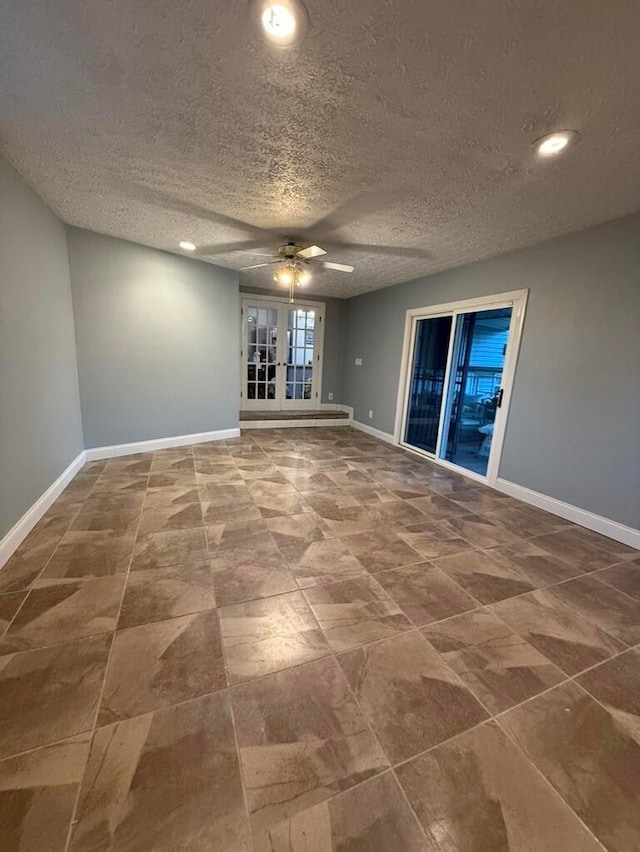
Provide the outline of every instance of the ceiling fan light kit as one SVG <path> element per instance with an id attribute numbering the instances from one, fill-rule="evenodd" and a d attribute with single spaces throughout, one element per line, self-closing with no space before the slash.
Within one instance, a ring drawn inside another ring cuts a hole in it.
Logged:
<path id="1" fill-rule="evenodd" d="M 289 290 L 289 300 L 292 304 L 294 301 L 295 288 L 306 284 L 310 281 L 311 276 L 308 270 L 303 269 L 297 261 L 292 261 L 291 263 L 281 267 L 274 274 L 274 280 L 279 284 L 283 286 L 287 286 Z"/>
<path id="2" fill-rule="evenodd" d="M 277 256 L 272 260 L 242 268 L 243 270 L 254 269 L 274 264 L 279 264 L 273 275 L 275 283 L 289 288 L 289 301 L 294 302 L 295 288 L 307 284 L 311 279 L 311 274 L 307 266 L 316 263 L 323 268 L 344 272 L 353 272 L 354 267 L 350 265 L 316 260 L 326 254 L 325 250 L 315 244 L 304 248 L 295 244 L 295 241 L 290 241 L 278 247 Z"/>

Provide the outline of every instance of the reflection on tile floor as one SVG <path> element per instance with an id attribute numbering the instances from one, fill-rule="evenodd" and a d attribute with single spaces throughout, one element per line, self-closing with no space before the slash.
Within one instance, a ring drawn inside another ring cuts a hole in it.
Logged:
<path id="1" fill-rule="evenodd" d="M 194 852 L 510 852 L 631 852 L 640 849 L 640 553 L 344 427 L 246 431 L 239 439 L 88 463 L 0 572 L 0 848 L 5 852 L 148 852 L 173 849 Z"/>

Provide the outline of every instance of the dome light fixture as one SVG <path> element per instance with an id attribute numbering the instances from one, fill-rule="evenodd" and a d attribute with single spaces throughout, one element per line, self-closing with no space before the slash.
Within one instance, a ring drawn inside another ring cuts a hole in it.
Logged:
<path id="1" fill-rule="evenodd" d="M 280 48 L 288 48 L 299 42 L 304 36 L 308 27 L 309 20 L 307 11 L 302 0 L 251 0 L 251 11 L 262 37 L 268 44 Z"/>
<path id="2" fill-rule="evenodd" d="M 551 132 L 535 140 L 533 144 L 537 149 L 538 155 L 545 158 L 553 157 L 559 154 L 575 141 L 578 135 L 576 131 L 570 130 Z"/>
<path id="3" fill-rule="evenodd" d="M 294 301 L 295 288 L 306 285 L 311 279 L 311 275 L 308 270 L 304 269 L 297 261 L 293 260 L 286 262 L 275 271 L 274 275 L 274 279 L 276 283 L 289 289 L 289 300 L 292 304 Z"/>
<path id="4" fill-rule="evenodd" d="M 193 242 L 187 241 L 179 241 L 179 247 L 186 251 L 192 252 L 196 250 L 196 246 Z"/>

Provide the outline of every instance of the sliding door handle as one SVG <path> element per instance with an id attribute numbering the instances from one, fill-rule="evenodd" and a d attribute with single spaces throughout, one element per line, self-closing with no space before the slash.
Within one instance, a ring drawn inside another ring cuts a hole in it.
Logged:
<path id="1" fill-rule="evenodd" d="M 496 408 L 501 408 L 503 400 L 503 396 L 504 392 L 503 388 L 500 388 L 500 389 L 497 396 L 496 404 Z"/>

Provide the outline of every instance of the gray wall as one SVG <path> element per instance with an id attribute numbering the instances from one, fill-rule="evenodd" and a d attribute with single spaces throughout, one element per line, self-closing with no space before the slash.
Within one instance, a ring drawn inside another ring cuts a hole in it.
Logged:
<path id="1" fill-rule="evenodd" d="M 0 538 L 12 527 L 83 449 L 73 315 L 66 236 L 64 226 L 10 165 L 0 158 Z"/>
<path id="2" fill-rule="evenodd" d="M 237 274 L 209 264 L 71 227 L 68 232 L 73 297 L 76 314 L 80 392 L 86 444 L 87 448 L 238 427 L 239 404 L 239 361 L 230 354 L 239 351 L 239 299 Z"/>
<path id="3" fill-rule="evenodd" d="M 350 299 L 347 308 L 343 402 L 355 407 L 355 419 L 393 433 L 406 309 L 526 288 L 530 294 L 499 476 L 508 480 L 635 528 L 640 527 L 640 216 L 632 216 L 519 251 Z M 363 357 L 363 367 L 354 366 L 354 357 Z M 372 421 L 368 417 L 368 409 L 375 411 Z"/>
<path id="4" fill-rule="evenodd" d="M 336 404 L 342 402 L 343 352 L 347 304 L 346 300 L 310 294 L 305 292 L 304 297 L 314 301 L 323 302 L 325 306 L 324 352 L 322 392 L 322 402 Z M 241 294 L 249 294 L 275 296 L 282 296 L 282 291 L 262 289 L 243 285 L 240 288 Z M 333 393 L 333 401 L 328 399 L 328 393 Z"/>

